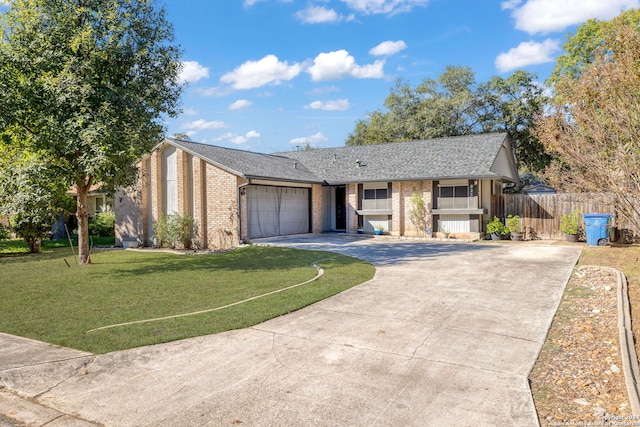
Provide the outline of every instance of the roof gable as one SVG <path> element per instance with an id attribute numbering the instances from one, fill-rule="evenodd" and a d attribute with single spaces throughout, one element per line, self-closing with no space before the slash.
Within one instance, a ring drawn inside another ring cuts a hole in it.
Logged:
<path id="1" fill-rule="evenodd" d="M 226 148 L 193 142 L 167 138 L 165 142 L 180 148 L 232 174 L 248 178 L 261 178 L 277 180 L 308 182 L 318 182 L 317 176 L 297 160 L 282 156 Z"/>

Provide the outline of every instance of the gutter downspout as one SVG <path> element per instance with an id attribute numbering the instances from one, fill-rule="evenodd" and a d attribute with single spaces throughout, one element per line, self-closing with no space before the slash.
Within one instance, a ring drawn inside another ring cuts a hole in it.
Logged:
<path id="1" fill-rule="evenodd" d="M 242 242 L 242 220 L 241 211 L 242 213 L 241 204 L 241 197 L 242 199 L 241 193 L 243 188 L 251 184 L 251 179 L 249 178 L 247 182 L 243 184 L 238 185 L 237 188 L 237 202 L 238 210 L 237 208 L 238 224 L 238 236 L 239 242 Z"/>

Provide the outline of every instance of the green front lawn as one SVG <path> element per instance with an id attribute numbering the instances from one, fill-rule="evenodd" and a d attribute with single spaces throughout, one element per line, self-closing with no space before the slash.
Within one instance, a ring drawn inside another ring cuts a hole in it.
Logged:
<path id="1" fill-rule="evenodd" d="M 371 279 L 375 268 L 364 261 L 332 253 L 285 248 L 252 246 L 221 253 L 197 255 L 179 255 L 157 251 L 131 251 L 115 250 L 93 251 L 92 265 L 76 267 L 70 248 L 46 249 L 43 254 L 0 258 L 0 331 L 100 354 L 112 351 L 247 327 L 301 308 Z M 196 315 L 87 332 L 93 328 L 211 309 L 302 282 L 316 276 L 316 270 L 309 265 L 315 261 L 325 269 L 325 275 L 318 280 L 296 288 L 220 310 Z"/>
<path id="2" fill-rule="evenodd" d="M 10 239 L 8 240 L 0 240 L 0 257 L 28 254 L 29 250 L 27 245 L 23 239 Z M 53 241 L 46 239 L 44 239 L 42 243 L 42 250 L 45 251 L 49 249 L 52 249 L 64 247 L 70 247 L 70 242 L 66 239 L 60 239 Z M 115 241 L 114 237 L 91 237 L 93 247 L 109 247 L 114 245 Z M 72 242 L 74 246 L 74 251 L 77 251 L 77 238 L 74 238 Z M 72 258 L 71 249 L 69 249 L 69 254 Z"/>

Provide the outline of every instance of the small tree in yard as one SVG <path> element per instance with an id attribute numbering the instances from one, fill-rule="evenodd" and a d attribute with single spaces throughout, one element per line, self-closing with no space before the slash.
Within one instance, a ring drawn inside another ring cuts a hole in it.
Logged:
<path id="1" fill-rule="evenodd" d="M 67 188 L 75 186 L 77 192 L 78 250 L 80 264 L 89 263 L 89 244 L 87 195 L 93 184 L 100 184 L 110 191 L 133 184 L 139 175 L 135 164 L 163 138 L 165 116 L 176 116 L 182 86 L 178 78 L 181 68 L 179 48 L 175 45 L 172 27 L 166 20 L 164 9 L 156 6 L 154 0 L 12 0 L 7 3 L 8 8 L 0 16 L 0 134 L 11 135 L 9 141 L 21 141 L 29 151 L 46 160 L 47 168 L 56 172 L 45 174 Z"/>
<path id="2" fill-rule="evenodd" d="M 4 149 L 0 146 L 0 201 L 0 215 L 9 216 L 11 229 L 26 242 L 31 253 L 39 253 L 42 241 L 51 230 L 52 224 L 60 214 L 73 206 L 73 200 L 66 192 L 66 187 L 60 184 L 51 174 L 52 168 L 35 155 L 25 153 L 24 151 Z M 6 166 L 11 163 L 11 167 Z"/>
<path id="3" fill-rule="evenodd" d="M 409 217 L 410 221 L 415 227 L 418 236 L 424 236 L 427 234 L 427 230 L 430 226 L 429 215 L 429 207 L 427 203 L 425 203 L 423 196 L 414 189 L 413 193 L 410 199 L 411 206 L 409 212 Z"/>
<path id="4" fill-rule="evenodd" d="M 556 84 L 555 112 L 539 119 L 536 130 L 540 139 L 556 157 L 553 167 L 546 173 L 554 185 L 569 191 L 602 192 L 613 196 L 620 225 L 637 233 L 640 232 L 640 215 L 638 199 L 640 186 L 640 31 L 623 20 L 614 19 L 603 35 L 601 47 L 596 50 L 593 61 L 582 69 L 579 77 L 568 76 L 560 77 Z"/>

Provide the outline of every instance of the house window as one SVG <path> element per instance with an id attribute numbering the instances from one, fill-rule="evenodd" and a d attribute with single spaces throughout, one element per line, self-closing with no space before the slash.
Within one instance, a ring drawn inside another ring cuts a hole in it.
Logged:
<path id="1" fill-rule="evenodd" d="M 165 214 L 171 214 L 178 211 L 178 199 L 177 176 L 177 155 L 175 147 L 167 147 L 163 153 L 163 171 L 165 184 L 163 190 L 164 190 L 163 199 L 164 203 L 163 210 Z"/>
<path id="2" fill-rule="evenodd" d="M 388 210 L 389 208 L 390 192 L 388 183 L 365 183 L 363 187 L 362 200 L 362 210 Z"/>
<path id="3" fill-rule="evenodd" d="M 95 212 L 98 213 L 103 212 L 105 209 L 105 198 L 102 196 L 97 196 L 95 200 Z"/>
<path id="4" fill-rule="evenodd" d="M 365 189 L 364 191 L 364 195 L 363 199 L 367 200 L 382 199 L 387 199 L 387 195 L 388 193 L 387 188 L 383 188 L 385 189 Z"/>
<path id="5" fill-rule="evenodd" d="M 453 180 L 449 181 L 441 181 L 438 186 L 437 199 L 437 209 L 471 209 L 478 208 L 477 185 L 474 181 L 462 180 Z"/>

